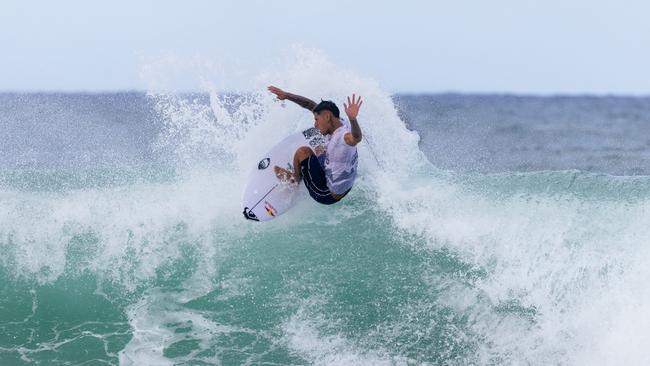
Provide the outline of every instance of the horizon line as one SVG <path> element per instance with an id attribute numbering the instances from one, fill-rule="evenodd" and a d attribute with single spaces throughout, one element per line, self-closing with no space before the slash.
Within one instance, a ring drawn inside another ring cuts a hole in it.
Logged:
<path id="1" fill-rule="evenodd" d="M 644 94 L 626 93 L 618 93 L 610 92 L 606 93 L 588 92 L 553 92 L 549 93 L 541 92 L 523 92 L 501 91 L 461 91 L 451 90 L 437 91 L 434 90 L 430 91 L 402 91 L 390 92 L 391 95 L 414 96 L 439 95 L 490 96 L 536 97 L 592 97 L 603 98 L 612 97 L 635 98 L 650 98 L 650 93 Z M 0 90 L 0 95 L 5 95 L 12 94 L 19 95 L 54 94 L 65 95 L 96 95 L 119 94 L 146 94 L 150 93 L 171 94 L 208 94 L 208 91 L 198 90 L 173 90 L 151 91 L 140 89 L 117 89 L 95 90 L 80 89 L 76 90 L 55 89 L 41 90 Z M 218 94 L 249 94 L 255 92 L 249 91 L 223 91 Z"/>

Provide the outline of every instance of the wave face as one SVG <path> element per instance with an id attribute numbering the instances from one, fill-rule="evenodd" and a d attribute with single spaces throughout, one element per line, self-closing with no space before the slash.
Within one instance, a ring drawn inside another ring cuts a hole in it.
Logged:
<path id="1" fill-rule="evenodd" d="M 645 176 L 612 176 L 606 171 L 564 170 L 564 165 L 535 172 L 504 163 L 480 170 L 470 163 L 447 170 L 434 136 L 454 133 L 440 125 L 440 108 L 458 108 L 479 119 L 470 96 L 392 97 L 377 84 L 331 62 L 316 50 L 297 50 L 283 68 L 261 74 L 258 91 L 271 83 L 310 97 L 341 101 L 353 91 L 365 98 L 360 121 L 366 138 L 359 148 L 359 180 L 345 200 L 335 206 L 320 206 L 305 197 L 293 211 L 265 225 L 244 220 L 240 211 L 240 194 L 249 169 L 263 151 L 288 134 L 313 123 L 312 116 L 295 106 L 277 102 L 268 94 L 229 94 L 210 89 L 196 96 L 165 93 L 77 95 L 36 94 L 0 96 L 3 137 L 0 182 L 0 364 L 258 364 L 375 365 L 444 364 L 519 365 L 647 364 L 650 358 L 645 346 L 650 326 L 650 291 L 644 282 L 650 275 L 650 179 Z M 456 140 L 466 162 L 477 137 L 475 131 Z M 542 129 L 549 122 L 523 110 L 525 128 Z M 538 102 L 579 114 L 579 110 L 548 97 Z M 493 147 L 505 155 L 517 154 L 512 141 Z M 513 130 L 494 128 L 490 134 L 512 134 Z M 631 113 L 642 113 L 646 101 L 641 100 Z M 594 99 L 604 112 L 611 101 Z M 420 98 L 437 101 L 429 110 Z M 560 152 L 572 148 L 556 140 Z M 513 109 L 511 97 L 501 108 Z M 495 95 L 493 109 L 498 110 L 500 97 Z M 596 108 L 588 112 L 606 120 Z"/>

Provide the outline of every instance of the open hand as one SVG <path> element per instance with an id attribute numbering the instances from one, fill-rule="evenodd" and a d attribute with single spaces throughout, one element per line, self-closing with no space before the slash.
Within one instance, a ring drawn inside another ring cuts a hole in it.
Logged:
<path id="1" fill-rule="evenodd" d="M 362 104 L 361 96 L 360 96 L 355 100 L 356 95 L 354 93 L 351 100 L 349 96 L 347 98 L 347 103 L 344 103 L 345 112 L 348 117 L 349 120 L 356 120 L 360 108 Z"/>
<path id="2" fill-rule="evenodd" d="M 279 100 L 284 100 L 287 98 L 288 94 L 288 93 L 279 88 L 278 88 L 274 86 L 268 86 L 268 88 L 267 89 L 272 93 L 276 95 Z"/>

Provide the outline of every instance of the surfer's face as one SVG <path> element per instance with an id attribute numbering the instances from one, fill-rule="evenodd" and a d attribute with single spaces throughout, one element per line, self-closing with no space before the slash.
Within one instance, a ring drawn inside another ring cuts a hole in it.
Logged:
<path id="1" fill-rule="evenodd" d="M 314 113 L 314 116 L 315 122 L 314 126 L 319 129 L 320 133 L 324 135 L 328 133 L 332 124 L 331 123 L 332 115 L 331 117 L 331 112 L 327 111 L 322 111 L 318 113 Z"/>

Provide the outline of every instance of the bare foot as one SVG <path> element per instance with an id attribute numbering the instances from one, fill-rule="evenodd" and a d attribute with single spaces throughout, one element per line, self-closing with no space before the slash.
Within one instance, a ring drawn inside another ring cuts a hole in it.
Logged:
<path id="1" fill-rule="evenodd" d="M 278 166 L 274 166 L 274 171 L 277 177 L 281 182 L 285 183 L 296 184 L 296 181 L 293 175 L 293 173 L 286 169 L 282 168 Z"/>

